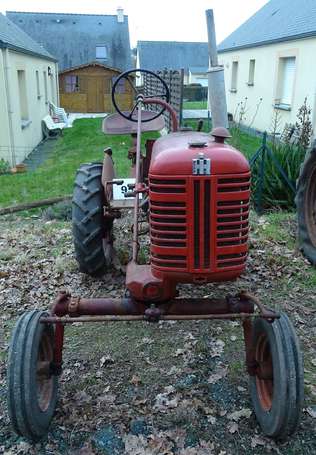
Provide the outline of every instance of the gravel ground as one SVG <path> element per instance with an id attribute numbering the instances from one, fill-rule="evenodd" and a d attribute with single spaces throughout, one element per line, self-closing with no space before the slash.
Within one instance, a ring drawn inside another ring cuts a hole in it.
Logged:
<path id="1" fill-rule="evenodd" d="M 237 282 L 197 287 L 182 286 L 180 290 L 183 296 L 216 296 L 235 293 L 242 289 L 247 289 L 259 295 L 263 302 L 289 313 L 298 333 L 304 351 L 306 399 L 299 431 L 288 441 L 277 443 L 262 436 L 253 413 L 248 391 L 248 379 L 245 373 L 243 343 L 238 322 L 163 322 L 153 325 L 142 323 L 77 324 L 66 329 L 64 368 L 60 381 L 59 399 L 55 415 L 47 438 L 36 445 L 31 445 L 11 431 L 6 408 L 6 358 L 10 333 L 17 317 L 30 308 L 47 308 L 59 289 L 67 289 L 75 295 L 88 296 L 121 296 L 124 288 L 124 275 L 119 271 L 110 271 L 101 279 L 92 279 L 78 272 L 73 253 L 70 223 L 36 217 L 2 217 L 0 227 L 0 454 L 122 454 L 145 455 L 155 454 L 204 455 L 262 454 L 266 453 L 291 454 L 316 454 L 315 417 L 315 378 L 316 355 L 315 350 L 316 274 L 295 248 L 295 223 L 291 214 L 253 218 L 250 251 L 247 272 Z M 130 213 L 116 224 L 116 246 L 121 264 L 128 262 L 130 246 Z M 149 241 L 143 236 L 141 258 L 146 261 Z"/>

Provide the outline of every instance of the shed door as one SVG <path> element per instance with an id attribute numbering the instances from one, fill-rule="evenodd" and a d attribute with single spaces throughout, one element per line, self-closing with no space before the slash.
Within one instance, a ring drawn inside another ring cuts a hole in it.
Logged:
<path id="1" fill-rule="evenodd" d="M 93 112 L 95 113 L 104 112 L 104 104 L 103 83 L 103 79 L 100 77 L 87 77 L 87 112 Z"/>

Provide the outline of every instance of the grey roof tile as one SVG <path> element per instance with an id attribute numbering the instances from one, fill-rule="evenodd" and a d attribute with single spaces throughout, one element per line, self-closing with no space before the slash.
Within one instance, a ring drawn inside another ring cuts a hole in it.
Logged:
<path id="1" fill-rule="evenodd" d="M 132 66 L 128 22 L 128 17 L 124 15 L 124 23 L 118 23 L 116 15 L 71 14 L 59 13 L 45 13 L 19 12 L 7 11 L 7 16 L 34 39 L 45 46 L 51 53 L 57 57 L 60 70 L 81 65 L 96 60 L 96 45 L 105 45 L 108 50 L 108 58 L 101 61 L 101 63 L 123 70 L 127 70 Z"/>
<path id="2" fill-rule="evenodd" d="M 183 68 L 187 74 L 189 68 L 194 67 L 208 67 L 208 44 L 201 42 L 185 42 L 163 41 L 138 41 L 137 45 L 139 56 L 140 66 L 145 69 L 154 70 L 161 70 L 166 68 L 171 69 L 179 69 Z"/>
<path id="3" fill-rule="evenodd" d="M 35 41 L 27 34 L 5 16 L 0 13 L 0 47 L 7 47 L 24 52 L 53 60 L 56 60 L 46 49 Z"/>
<path id="4" fill-rule="evenodd" d="M 271 0 L 218 45 L 218 51 L 223 52 L 241 48 L 252 47 L 280 41 L 287 41 L 293 39 L 311 36 L 316 36 L 316 0 Z"/>

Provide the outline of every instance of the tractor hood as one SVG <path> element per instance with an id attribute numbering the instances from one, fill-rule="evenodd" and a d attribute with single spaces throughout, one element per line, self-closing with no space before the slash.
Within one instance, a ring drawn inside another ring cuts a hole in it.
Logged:
<path id="1" fill-rule="evenodd" d="M 193 160 L 200 157 L 201 152 L 205 158 L 209 158 L 211 162 L 211 175 L 234 174 L 245 173 L 249 171 L 249 165 L 247 160 L 239 151 L 228 145 L 215 141 L 213 137 L 209 134 L 189 131 L 190 132 L 181 132 L 171 133 L 156 140 L 153 149 L 149 173 L 153 175 L 192 175 L 193 164 Z"/>

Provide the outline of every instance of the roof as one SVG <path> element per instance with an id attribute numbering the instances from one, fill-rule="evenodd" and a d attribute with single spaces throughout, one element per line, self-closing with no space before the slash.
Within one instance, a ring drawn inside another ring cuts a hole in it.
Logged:
<path id="1" fill-rule="evenodd" d="M 193 66 L 188 68 L 191 73 L 207 73 L 208 71 L 208 67 L 206 66 L 201 66 L 197 67 Z"/>
<path id="2" fill-rule="evenodd" d="M 0 13 L 0 48 L 9 48 L 13 50 L 43 58 L 55 61 L 57 60 L 43 47 L 35 41 L 16 25 L 7 18 L 7 17 Z"/>
<path id="3" fill-rule="evenodd" d="M 226 52 L 239 49 L 259 46 L 279 42 L 316 36 L 316 4 L 315 0 L 271 0 L 218 45 L 218 52 Z"/>
<path id="4" fill-rule="evenodd" d="M 166 68 L 171 69 L 184 69 L 187 74 L 190 67 L 208 67 L 209 60 L 208 55 L 208 44 L 203 42 L 185 42 L 163 41 L 138 41 L 137 46 L 139 61 L 139 66 L 142 68 L 152 70 L 161 70 Z"/>
<path id="5" fill-rule="evenodd" d="M 117 15 L 74 14 L 21 12 L 7 11 L 7 16 L 34 39 L 45 46 L 47 50 L 57 57 L 60 69 L 63 70 L 67 68 L 75 67 L 95 60 L 96 56 L 96 45 L 106 46 L 107 50 L 107 58 L 100 61 L 108 66 L 125 70 L 131 67 L 131 56 L 128 21 L 128 17 L 124 15 L 124 22 L 118 22 Z"/>
<path id="6" fill-rule="evenodd" d="M 102 68 L 106 70 L 111 70 L 120 73 L 122 71 L 116 68 L 109 67 L 108 65 L 103 64 L 96 61 L 92 61 L 92 62 L 69 68 L 66 69 L 59 72 L 59 74 L 64 74 L 73 71 L 78 70 L 92 66 L 94 66 Z"/>

